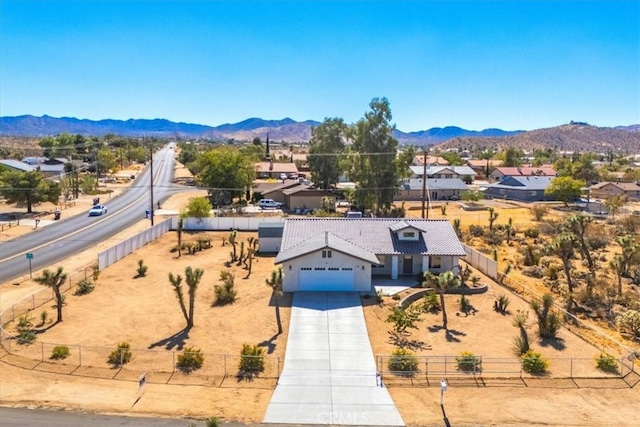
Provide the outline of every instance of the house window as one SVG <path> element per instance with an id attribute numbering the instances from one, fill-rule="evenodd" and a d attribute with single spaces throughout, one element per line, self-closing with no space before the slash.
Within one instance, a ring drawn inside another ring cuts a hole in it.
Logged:
<path id="1" fill-rule="evenodd" d="M 537 196 L 537 191 L 529 191 L 529 196 Z"/>
<path id="2" fill-rule="evenodd" d="M 332 251 L 330 250 L 323 250 L 322 253 L 322 258 L 332 258 Z"/>
<path id="3" fill-rule="evenodd" d="M 403 232 L 403 237 L 406 238 L 414 238 L 415 236 L 415 232 L 411 231 L 412 232 L 405 231 L 407 232 Z"/>
<path id="4" fill-rule="evenodd" d="M 434 256 L 430 258 L 430 267 L 434 269 L 440 269 L 441 267 L 441 257 L 439 256 Z"/>

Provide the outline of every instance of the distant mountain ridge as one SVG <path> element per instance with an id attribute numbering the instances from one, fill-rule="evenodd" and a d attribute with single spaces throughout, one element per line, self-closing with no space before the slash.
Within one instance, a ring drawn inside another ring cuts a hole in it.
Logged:
<path id="1" fill-rule="evenodd" d="M 28 115 L 9 117 L 0 117 L 0 136 L 19 136 L 40 137 L 64 133 L 100 136 L 110 133 L 129 137 L 144 136 L 202 138 L 226 140 L 249 141 L 256 137 L 266 139 L 267 133 L 272 141 L 305 142 L 311 138 L 311 128 L 322 123 L 312 120 L 298 122 L 288 117 L 280 120 L 267 120 L 259 118 L 250 118 L 237 123 L 214 126 L 168 121 L 164 119 L 92 120 L 67 117 L 56 118 L 47 115 L 40 117 Z M 395 131 L 394 136 L 403 144 L 433 144 L 457 137 L 507 136 L 519 133 L 524 131 L 505 131 L 498 129 L 488 129 L 481 131 L 468 130 L 453 126 L 443 128 L 437 127 L 415 132 Z"/>
<path id="2" fill-rule="evenodd" d="M 12 117 L 0 117 L 0 136 L 39 137 L 64 133 L 100 136 L 110 133 L 129 137 L 152 136 L 171 138 L 183 138 L 244 141 L 252 141 L 256 136 L 264 140 L 268 137 L 273 141 L 296 142 L 307 142 L 311 137 L 311 129 L 322 122 L 311 120 L 298 122 L 288 117 L 280 120 L 267 120 L 259 118 L 250 118 L 238 123 L 213 126 L 170 121 L 165 119 L 93 120 L 62 117 L 23 115 Z M 440 149 L 471 149 L 479 147 L 498 148 L 513 146 L 524 149 L 547 148 L 582 151 L 619 149 L 629 151 L 640 151 L 640 125 L 619 126 L 615 128 L 602 128 L 579 122 L 572 122 L 566 125 L 530 131 L 507 131 L 491 128 L 480 131 L 467 130 L 456 126 L 436 127 L 426 130 L 412 132 L 394 131 L 394 136 L 402 145 L 436 145 Z"/>

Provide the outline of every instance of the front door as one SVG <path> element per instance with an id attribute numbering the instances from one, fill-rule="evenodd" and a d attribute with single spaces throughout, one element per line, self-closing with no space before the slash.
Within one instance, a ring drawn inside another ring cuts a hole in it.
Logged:
<path id="1" fill-rule="evenodd" d="M 413 273 L 413 258 L 414 257 L 405 255 L 403 259 L 403 274 L 408 275 L 414 274 Z"/>

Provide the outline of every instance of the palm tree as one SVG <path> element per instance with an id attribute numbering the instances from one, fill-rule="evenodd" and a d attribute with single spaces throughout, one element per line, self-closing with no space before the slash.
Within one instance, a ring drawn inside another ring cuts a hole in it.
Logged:
<path id="1" fill-rule="evenodd" d="M 283 331 L 280 314 L 279 300 L 283 293 L 282 289 L 283 281 L 283 269 L 280 267 L 277 271 L 272 271 L 271 278 L 266 280 L 265 282 L 272 290 L 275 301 L 275 311 L 278 330 L 278 334 L 281 334 Z"/>
<path id="2" fill-rule="evenodd" d="M 425 272 L 425 284 L 429 285 L 430 284 L 434 285 L 440 296 L 440 303 L 442 311 L 444 329 L 446 330 L 448 321 L 446 311 L 444 295 L 447 290 L 450 289 L 459 287 L 461 284 L 460 278 L 455 275 L 452 271 L 448 271 L 438 274 L 437 281 L 431 272 Z"/>
<path id="3" fill-rule="evenodd" d="M 63 272 L 63 267 L 58 267 L 57 271 L 54 273 L 47 269 L 44 270 L 41 276 L 33 279 L 38 283 L 49 287 L 53 289 L 56 301 L 57 309 L 57 319 L 56 324 L 63 321 L 62 315 L 63 297 L 60 289 L 62 285 L 66 280 L 67 274 Z"/>

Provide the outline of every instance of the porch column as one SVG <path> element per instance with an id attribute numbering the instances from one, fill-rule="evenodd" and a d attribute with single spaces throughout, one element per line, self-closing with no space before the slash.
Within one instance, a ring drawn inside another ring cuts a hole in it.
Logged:
<path id="1" fill-rule="evenodd" d="M 396 255 L 392 255 L 391 272 L 391 277 L 394 281 L 398 279 L 398 256 Z"/>
<path id="2" fill-rule="evenodd" d="M 422 260 L 422 271 L 423 273 L 429 271 L 429 256 L 425 255 L 423 255 Z"/>

